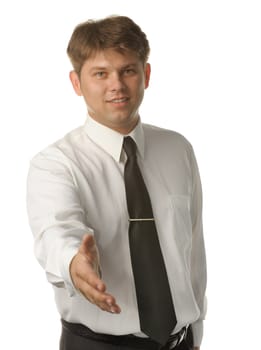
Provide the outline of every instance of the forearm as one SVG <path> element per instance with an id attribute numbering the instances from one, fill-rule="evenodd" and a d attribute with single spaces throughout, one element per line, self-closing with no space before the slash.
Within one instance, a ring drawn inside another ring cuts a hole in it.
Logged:
<path id="1" fill-rule="evenodd" d="M 46 272 L 47 277 L 50 282 L 58 287 L 64 287 L 66 284 L 72 288 L 69 272 L 69 264 L 79 248 L 83 235 L 93 231 L 86 226 L 86 216 L 81 204 L 77 187 L 69 170 L 66 165 L 61 162 L 40 154 L 31 163 L 28 176 L 27 189 L 27 203 L 29 223 L 35 240 L 35 254 L 39 262 Z"/>
<path id="2" fill-rule="evenodd" d="M 74 295 L 74 291 L 69 272 L 69 267 L 73 258 L 77 252 L 83 235 L 87 233 L 87 229 L 78 227 L 64 229 L 56 225 L 54 227 L 44 230 L 40 236 L 35 232 L 34 234 L 35 238 L 35 254 L 37 259 L 45 271 L 47 279 L 49 282 L 57 287 L 62 287 L 68 289 L 70 295 Z"/>

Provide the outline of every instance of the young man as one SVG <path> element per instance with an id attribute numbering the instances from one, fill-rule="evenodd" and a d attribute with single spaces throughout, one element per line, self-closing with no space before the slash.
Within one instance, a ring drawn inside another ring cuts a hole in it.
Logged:
<path id="1" fill-rule="evenodd" d="M 74 69 L 69 75 L 75 92 L 84 98 L 88 112 L 86 123 L 40 153 L 31 162 L 28 179 L 28 210 L 30 223 L 35 239 L 35 250 L 37 258 L 45 270 L 48 280 L 53 285 L 58 309 L 62 319 L 62 332 L 60 350 L 107 349 L 199 349 L 202 338 L 205 309 L 206 268 L 202 226 L 202 206 L 200 178 L 192 147 L 186 139 L 177 133 L 140 123 L 139 108 L 150 79 L 149 44 L 145 34 L 130 18 L 121 16 L 113 16 L 97 21 L 87 21 L 76 28 L 70 40 L 67 51 Z"/>

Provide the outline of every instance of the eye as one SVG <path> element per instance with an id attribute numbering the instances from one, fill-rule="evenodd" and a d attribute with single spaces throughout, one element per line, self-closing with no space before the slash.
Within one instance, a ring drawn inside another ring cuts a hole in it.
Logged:
<path id="1" fill-rule="evenodd" d="M 130 76 L 136 74 L 136 71 L 132 68 L 128 68 L 124 70 L 124 75 Z"/>
<path id="2" fill-rule="evenodd" d="M 104 71 L 97 71 L 99 72 L 95 72 L 95 74 L 94 74 L 97 79 L 102 79 L 106 77 L 106 72 Z"/>

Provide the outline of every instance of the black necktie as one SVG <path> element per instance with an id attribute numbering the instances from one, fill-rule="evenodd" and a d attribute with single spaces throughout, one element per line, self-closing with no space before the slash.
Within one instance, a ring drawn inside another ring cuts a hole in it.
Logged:
<path id="1" fill-rule="evenodd" d="M 129 226 L 129 239 L 132 267 L 134 276 L 141 330 L 152 339 L 164 345 L 167 341 L 177 322 L 165 266 L 159 242 L 150 199 L 147 189 L 137 162 L 136 151 L 136 144 L 131 137 L 125 137 L 123 146 L 128 158 L 125 167 L 124 175 L 128 210 L 130 219 Z"/>

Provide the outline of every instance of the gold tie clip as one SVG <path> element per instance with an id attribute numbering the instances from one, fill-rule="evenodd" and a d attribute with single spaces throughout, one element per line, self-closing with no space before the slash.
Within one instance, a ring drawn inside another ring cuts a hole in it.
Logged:
<path id="1" fill-rule="evenodd" d="M 141 221 L 155 221 L 155 219 L 153 218 L 130 218 L 128 219 L 130 222 Z"/>

